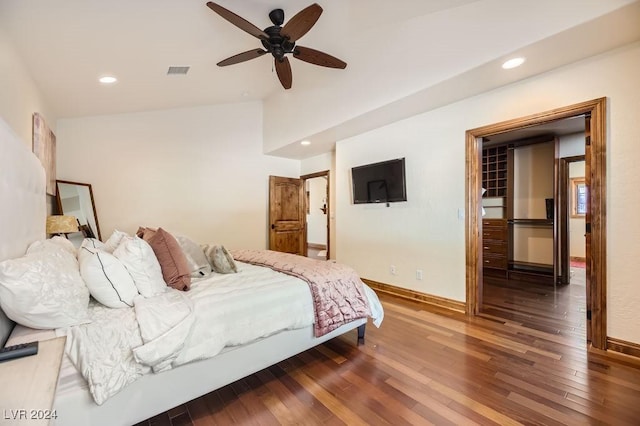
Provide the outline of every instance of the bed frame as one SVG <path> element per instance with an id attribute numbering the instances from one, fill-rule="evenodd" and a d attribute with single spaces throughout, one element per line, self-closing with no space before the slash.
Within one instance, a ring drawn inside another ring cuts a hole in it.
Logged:
<path id="1" fill-rule="evenodd" d="M 54 406 L 57 416 L 56 425 L 132 425 L 247 376 L 353 329 L 358 328 L 358 343 L 363 342 L 367 319 L 361 319 L 345 325 L 319 338 L 313 336 L 313 326 L 301 329 L 284 331 L 244 346 L 227 348 L 213 358 L 187 364 L 163 373 L 147 375 L 126 387 L 99 407 L 88 392 L 64 392 L 55 396 Z M 0 260 L 22 256 L 30 243 L 45 238 L 46 203 L 44 170 L 39 161 L 0 118 L 0 249 Z M 0 344 L 4 345 L 14 325 L 0 310 Z"/>
<path id="2" fill-rule="evenodd" d="M 56 396 L 54 404 L 58 418 L 56 425 L 89 425 L 96 426 L 129 425 L 134 424 L 231 383 L 306 350 L 355 328 L 364 326 L 366 319 L 361 319 L 343 326 L 320 338 L 314 338 L 312 326 L 307 328 L 285 331 L 243 346 L 227 348 L 221 353 L 212 358 L 183 365 L 179 367 L 162 373 L 146 375 L 123 389 L 100 406 L 96 405 L 88 392 Z"/>

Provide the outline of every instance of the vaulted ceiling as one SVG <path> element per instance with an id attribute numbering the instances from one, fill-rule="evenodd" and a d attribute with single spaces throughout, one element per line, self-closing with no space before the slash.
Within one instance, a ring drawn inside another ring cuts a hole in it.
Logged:
<path id="1" fill-rule="evenodd" d="M 260 46 L 259 41 L 226 21 L 206 7 L 205 0 L 0 0 L 0 37 L 6 37 L 29 69 L 35 82 L 59 118 L 74 117 L 257 100 L 265 101 L 265 121 L 284 113 L 283 120 L 307 122 L 284 136 L 264 125 L 269 138 L 288 143 L 379 108 L 468 72 L 493 61 L 505 59 L 522 48 L 540 42 L 606 15 L 635 2 L 631 0 L 394 0 L 318 0 L 324 11 L 317 24 L 297 43 L 332 54 L 348 63 L 346 70 L 322 68 L 292 58 L 293 88 L 287 91 L 282 88 L 273 69 L 273 59 L 268 55 L 243 63 L 221 68 L 216 63 L 234 54 Z M 218 0 L 219 4 L 261 28 L 272 25 L 267 15 L 272 9 L 281 8 L 285 10 L 285 22 L 313 0 Z M 120 80 L 112 86 L 98 84 L 98 76 L 112 73 Z M 169 66 L 190 66 L 187 75 L 166 75 Z M 565 53 L 549 51 L 550 58 Z"/>

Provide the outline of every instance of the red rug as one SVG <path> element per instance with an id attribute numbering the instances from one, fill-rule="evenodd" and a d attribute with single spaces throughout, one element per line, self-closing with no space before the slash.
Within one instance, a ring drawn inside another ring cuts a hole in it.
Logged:
<path id="1" fill-rule="evenodd" d="M 570 260 L 570 266 L 576 268 L 586 268 L 586 263 L 583 261 Z"/>

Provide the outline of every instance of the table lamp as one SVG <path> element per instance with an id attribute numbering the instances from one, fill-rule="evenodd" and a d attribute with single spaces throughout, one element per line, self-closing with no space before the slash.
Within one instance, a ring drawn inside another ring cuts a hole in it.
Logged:
<path id="1" fill-rule="evenodd" d="M 78 232 L 79 231 L 77 218 L 73 216 L 59 215 L 53 215 L 47 217 L 46 226 L 46 233 L 58 235 L 63 234 L 68 240 L 68 233 Z"/>

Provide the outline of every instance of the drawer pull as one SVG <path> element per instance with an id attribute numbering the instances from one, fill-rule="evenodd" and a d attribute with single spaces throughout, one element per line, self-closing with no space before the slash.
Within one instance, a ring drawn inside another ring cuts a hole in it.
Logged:
<path id="1" fill-rule="evenodd" d="M 490 247 L 486 246 L 483 247 L 483 248 L 488 250 Z"/>
<path id="2" fill-rule="evenodd" d="M 491 262 L 488 260 L 483 261 L 486 263 L 487 263 Z"/>

